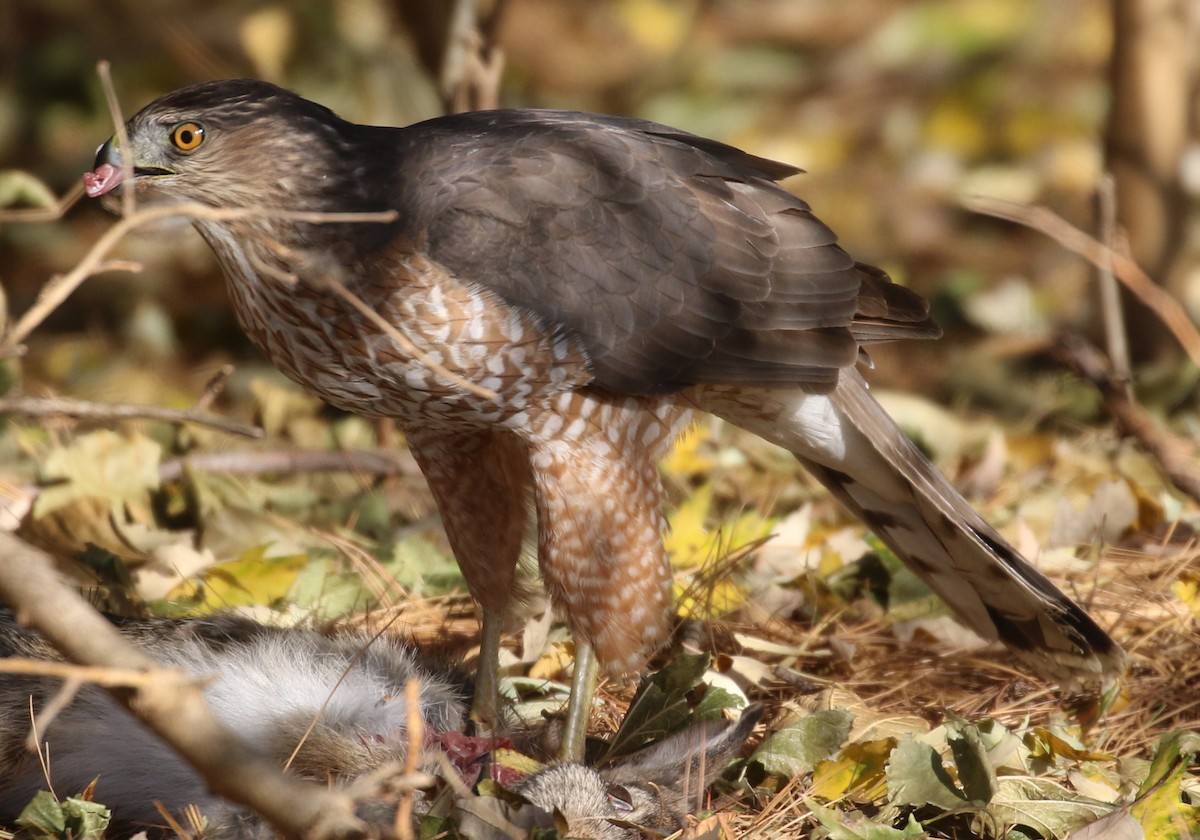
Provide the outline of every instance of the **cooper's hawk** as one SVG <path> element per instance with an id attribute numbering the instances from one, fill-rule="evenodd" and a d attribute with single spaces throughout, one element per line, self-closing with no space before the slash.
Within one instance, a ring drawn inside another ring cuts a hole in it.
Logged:
<path id="1" fill-rule="evenodd" d="M 1008 644 L 1038 673 L 1067 681 L 1117 672 L 1123 653 L 1087 615 L 1022 558 L 938 473 L 871 397 L 855 366 L 869 342 L 939 334 L 923 299 L 849 257 L 806 204 L 774 183 L 799 170 L 652 122 L 557 111 L 509 110 L 458 114 L 403 128 L 360 126 L 276 86 L 242 79 L 197 85 L 161 97 L 128 121 L 129 154 L 137 195 L 146 202 L 192 201 L 215 207 L 326 211 L 397 211 L 391 222 L 320 224 L 272 215 L 193 222 L 223 265 L 238 319 L 256 344 L 288 376 L 336 407 L 398 421 L 436 496 L 455 555 L 484 614 L 484 650 L 475 713 L 493 715 L 500 620 L 509 604 L 530 498 L 536 511 L 539 565 L 551 595 L 575 631 L 578 655 L 566 752 L 577 752 L 595 675 L 594 654 L 616 672 L 635 670 L 665 637 L 671 592 L 656 462 L 696 410 L 710 412 L 788 449 L 862 519 L 978 634 Z M 122 150 L 109 140 L 84 179 L 91 197 L 109 194 L 122 183 Z M 378 317 L 372 318 L 331 287 L 330 277 L 348 288 Z"/>

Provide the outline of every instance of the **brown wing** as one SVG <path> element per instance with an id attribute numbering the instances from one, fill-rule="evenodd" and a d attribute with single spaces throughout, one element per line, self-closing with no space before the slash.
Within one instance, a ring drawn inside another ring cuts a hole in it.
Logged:
<path id="1" fill-rule="evenodd" d="M 891 283 L 883 272 L 856 264 L 805 203 L 772 182 L 798 170 L 651 123 L 563 112 L 499 111 L 458 115 L 412 126 L 403 132 L 401 206 L 430 255 L 458 276 L 489 289 L 509 303 L 535 312 L 549 328 L 576 336 L 589 354 L 596 384 L 615 391 L 637 393 L 665 392 L 698 383 L 793 384 L 831 388 L 840 369 L 856 363 L 860 342 L 938 334 L 922 298 Z"/>

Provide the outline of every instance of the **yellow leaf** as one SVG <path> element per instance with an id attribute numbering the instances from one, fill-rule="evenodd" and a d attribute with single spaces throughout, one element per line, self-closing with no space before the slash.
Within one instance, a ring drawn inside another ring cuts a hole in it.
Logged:
<path id="1" fill-rule="evenodd" d="M 265 558 L 266 545 L 248 550 L 239 559 L 213 566 L 202 575 L 199 581 L 186 581 L 168 595 L 170 599 L 198 600 L 201 607 L 207 609 L 219 609 L 237 606 L 269 604 L 280 601 L 287 596 L 300 573 L 310 560 L 305 554 Z"/>
<path id="2" fill-rule="evenodd" d="M 1188 733 L 1177 734 L 1164 737 L 1156 750 L 1149 775 L 1138 790 L 1138 798 L 1129 808 L 1129 814 L 1141 824 L 1146 840 L 1192 840 L 1200 835 L 1200 809 L 1185 802 L 1181 792 L 1181 787 L 1196 756 L 1194 744 L 1182 751 L 1180 746 L 1188 743 Z"/>
<path id="3" fill-rule="evenodd" d="M 676 598 L 679 614 L 683 617 L 710 620 L 722 617 L 740 608 L 745 603 L 745 590 L 730 580 L 720 580 L 699 595 L 693 594 L 691 590 L 677 585 Z"/>
<path id="4" fill-rule="evenodd" d="M 700 487 L 669 516 L 670 530 L 665 539 L 666 549 L 674 567 L 680 569 L 694 569 L 723 556 L 731 550 L 757 542 L 770 535 L 774 526 L 774 520 L 763 517 L 755 511 L 747 511 L 714 529 L 707 528 L 715 492 L 713 483 L 709 482 Z"/>
<path id="5" fill-rule="evenodd" d="M 1185 572 L 1172 586 L 1173 591 L 1195 616 L 1200 617 L 1200 576 Z"/>
<path id="6" fill-rule="evenodd" d="M 1088 750 L 1074 745 L 1044 727 L 1033 727 L 1026 737 L 1026 743 L 1030 748 L 1032 753 L 1037 757 L 1054 756 L 1076 761 L 1098 761 L 1105 762 L 1115 760 L 1115 756 L 1103 752 Z"/>
<path id="7" fill-rule="evenodd" d="M 558 643 L 551 646 L 530 666 L 528 676 L 532 679 L 545 679 L 550 680 L 557 679 L 566 669 L 573 660 L 573 656 L 567 644 Z"/>
<path id="8" fill-rule="evenodd" d="M 881 739 L 851 743 L 841 750 L 837 757 L 819 762 L 814 770 L 810 795 L 829 801 L 847 797 L 860 802 L 881 801 L 887 795 L 886 763 L 897 742 L 895 738 Z"/>
<path id="9" fill-rule="evenodd" d="M 714 485 L 709 481 L 703 485 L 681 503 L 669 517 L 670 530 L 664 541 L 667 552 L 676 567 L 689 568 L 700 565 L 705 557 L 705 552 L 711 536 L 706 527 L 706 523 L 714 495 Z"/>
<path id="10" fill-rule="evenodd" d="M 936 103 L 925 120 L 926 145 L 942 147 L 966 157 L 972 157 L 982 153 L 988 143 L 988 133 L 982 122 L 979 109 L 968 102 L 952 98 Z"/>
<path id="11" fill-rule="evenodd" d="M 688 477 L 708 474 L 714 466 L 712 458 L 701 453 L 702 446 L 711 439 L 711 431 L 707 426 L 693 425 L 675 441 L 670 453 L 660 463 L 660 469 L 667 475 L 679 477 Z"/>

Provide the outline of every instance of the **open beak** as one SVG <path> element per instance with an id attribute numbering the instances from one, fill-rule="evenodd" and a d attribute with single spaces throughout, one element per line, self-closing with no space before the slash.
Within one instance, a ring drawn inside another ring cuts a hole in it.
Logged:
<path id="1" fill-rule="evenodd" d="M 98 148 L 93 170 L 89 172 L 84 173 L 83 178 L 86 194 L 91 198 L 97 198 L 109 193 L 122 183 L 123 175 L 119 155 L 115 150 L 113 140 L 111 139 Z"/>
<path id="2" fill-rule="evenodd" d="M 83 178 L 86 194 L 91 198 L 98 198 L 114 192 L 124 181 L 121 156 L 115 145 L 115 137 L 98 147 L 92 171 L 84 173 Z M 177 173 L 169 169 L 157 167 L 139 167 L 135 166 L 132 173 L 135 180 L 144 177 L 155 177 L 170 176 Z"/>

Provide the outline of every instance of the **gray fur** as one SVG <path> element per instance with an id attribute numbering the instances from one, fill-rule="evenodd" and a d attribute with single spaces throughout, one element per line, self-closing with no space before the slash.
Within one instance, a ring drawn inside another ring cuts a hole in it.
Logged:
<path id="1" fill-rule="evenodd" d="M 405 758 L 407 714 L 403 688 L 411 677 L 421 681 L 421 714 L 429 731 L 442 732 L 463 728 L 465 690 L 453 677 L 421 662 L 410 647 L 362 634 L 329 637 L 310 630 L 273 628 L 225 614 L 211 619 L 123 621 L 121 631 L 153 658 L 205 680 L 205 694 L 218 717 L 243 739 L 283 765 L 314 719 L 320 718 L 292 765 L 293 773 L 314 779 L 351 778 Z M 163 823 L 153 804 L 157 799 L 173 814 L 194 803 L 211 819 L 233 813 L 230 805 L 209 793 L 196 773 L 102 690 L 87 685 L 41 736 L 49 755 L 51 784 L 59 796 L 76 794 L 98 777 L 95 798 L 113 810 L 116 836 L 143 825 Z M 30 728 L 29 697 L 38 709 L 59 689 L 58 679 L 0 675 L 0 803 L 0 825 L 11 825 L 22 807 L 47 783 L 37 757 L 24 751 L 23 742 Z M 0 610 L 0 653 L 49 660 L 60 659 L 43 640 L 18 626 L 9 614 Z"/>
<path id="2" fill-rule="evenodd" d="M 465 723 L 465 691 L 452 674 L 423 662 L 415 650 L 391 640 L 358 633 L 330 637 L 311 630 L 273 628 L 228 614 L 204 619 L 118 621 L 123 634 L 151 657 L 205 680 L 205 693 L 217 716 L 238 735 L 283 765 L 320 711 L 320 718 L 291 767 L 293 773 L 319 781 L 350 781 L 384 765 L 403 761 L 407 742 L 404 688 L 410 677 L 421 682 L 421 713 L 429 732 L 461 731 Z M 95 799 L 112 809 L 114 821 L 108 836 L 116 839 L 164 822 L 153 803 L 159 801 L 176 816 L 187 805 L 197 805 L 208 821 L 209 840 L 265 840 L 276 834 L 260 817 L 210 794 L 199 776 L 103 690 L 87 685 L 41 736 L 49 755 L 51 781 L 59 797 L 77 794 L 98 777 Z M 693 803 L 739 749 L 760 714 L 755 708 L 734 725 L 723 722 L 696 726 L 598 770 L 574 764 L 556 764 L 522 781 L 518 790 L 535 805 L 568 820 L 572 837 L 633 838 L 643 836 L 628 823 L 669 834 L 677 829 Z M 53 698 L 61 683 L 56 678 L 0 675 L 0 826 L 11 827 L 21 810 L 47 784 L 37 757 L 24 751 L 31 697 L 36 710 Z M 0 655 L 60 662 L 61 658 L 41 637 L 19 626 L 10 613 L 0 608 Z M 383 824 L 391 820 L 394 805 L 364 805 L 363 818 Z"/>

